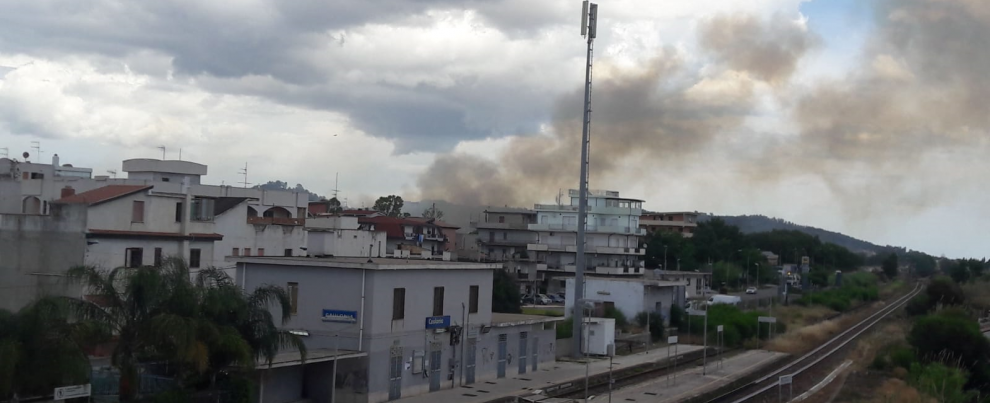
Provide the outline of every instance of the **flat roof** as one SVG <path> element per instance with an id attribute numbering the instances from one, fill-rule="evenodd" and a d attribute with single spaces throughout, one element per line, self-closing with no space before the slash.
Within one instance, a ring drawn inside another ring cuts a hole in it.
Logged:
<path id="1" fill-rule="evenodd" d="M 604 277 L 586 276 L 586 281 L 596 280 L 597 281 L 613 281 L 636 282 L 648 285 L 652 285 L 664 287 L 682 286 L 686 285 L 683 282 L 665 281 L 643 278 L 634 278 L 612 277 Z M 568 277 L 568 281 L 574 279 Z"/>
<path id="2" fill-rule="evenodd" d="M 507 313 L 492 313 L 492 327 L 507 327 L 533 324 L 560 321 L 566 320 L 563 316 L 559 317 L 537 315 L 517 314 Z"/>
<path id="3" fill-rule="evenodd" d="M 227 262 L 292 266 L 380 270 L 491 270 L 504 268 L 501 263 L 483 263 L 410 259 L 380 258 L 326 257 L 274 257 L 248 256 L 234 257 L 226 257 Z"/>
<path id="4" fill-rule="evenodd" d="M 307 350 L 305 362 L 303 362 L 299 351 L 288 351 L 277 353 L 270 365 L 264 357 L 256 359 L 256 368 L 261 369 L 276 368 L 329 361 L 367 356 L 367 352 L 341 349 L 337 350 L 329 348 L 321 348 Z"/>
<path id="5" fill-rule="evenodd" d="M 490 213 L 518 214 L 536 215 L 536 211 L 527 208 L 509 207 L 486 207 L 485 212 Z"/>
<path id="6" fill-rule="evenodd" d="M 684 271 L 662 271 L 660 275 L 662 276 L 667 275 L 710 275 L 713 273 L 707 272 Z"/>

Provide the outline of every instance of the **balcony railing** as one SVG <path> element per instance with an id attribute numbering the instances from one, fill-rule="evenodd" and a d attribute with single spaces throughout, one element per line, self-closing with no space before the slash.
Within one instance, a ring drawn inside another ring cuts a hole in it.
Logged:
<path id="1" fill-rule="evenodd" d="M 299 226 L 305 225 L 305 218 L 295 218 L 287 217 L 289 218 L 277 217 L 247 217 L 247 224 L 272 225 Z"/>
<path id="2" fill-rule="evenodd" d="M 473 228 L 484 229 L 510 229 L 527 230 L 530 223 L 509 223 L 487 222 L 473 221 L 469 223 Z"/>

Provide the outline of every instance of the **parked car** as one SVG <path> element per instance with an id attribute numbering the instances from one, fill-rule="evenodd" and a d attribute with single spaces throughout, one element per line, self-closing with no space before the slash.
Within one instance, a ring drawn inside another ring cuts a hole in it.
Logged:
<path id="1" fill-rule="evenodd" d="M 536 299 L 536 303 L 540 305 L 547 305 L 551 303 L 551 299 L 544 294 L 539 294 L 534 298 Z"/>
<path id="2" fill-rule="evenodd" d="M 558 294 L 551 294 L 550 293 L 549 298 L 553 304 L 563 304 L 565 301 L 563 297 Z"/>
<path id="3" fill-rule="evenodd" d="M 757 287 L 756 287 L 750 286 L 752 287 L 748 287 L 745 291 L 746 294 L 756 294 L 757 292 Z"/>
<path id="4" fill-rule="evenodd" d="M 726 304 L 735 306 L 741 302 L 741 298 L 737 296 L 723 295 L 720 294 L 710 297 L 707 302 L 707 305 Z"/>
<path id="5" fill-rule="evenodd" d="M 536 304 L 536 300 L 534 296 L 532 295 L 526 295 L 521 298 L 521 304 L 524 305 L 534 305 Z"/>

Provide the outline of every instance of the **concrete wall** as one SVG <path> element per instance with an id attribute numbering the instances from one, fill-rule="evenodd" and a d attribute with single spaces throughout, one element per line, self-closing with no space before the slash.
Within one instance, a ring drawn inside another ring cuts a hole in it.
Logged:
<path id="1" fill-rule="evenodd" d="M 637 314 L 647 311 L 656 311 L 665 318 L 665 323 L 669 318 L 670 307 L 673 303 L 684 307 L 684 285 L 665 284 L 661 286 L 649 285 L 647 283 L 636 281 L 624 281 L 617 279 L 586 278 L 586 288 L 585 297 L 588 299 L 614 303 L 615 308 L 619 310 L 630 320 L 634 319 Z M 572 295 L 575 282 L 573 277 L 566 280 L 567 295 Z M 568 297 L 565 301 L 565 314 L 569 315 L 573 307 L 573 301 Z M 657 310 L 657 303 L 660 303 L 660 311 Z"/>
<path id="2" fill-rule="evenodd" d="M 214 255 L 214 259 L 218 267 L 230 267 L 234 265 L 223 262 L 226 256 L 231 256 L 234 248 L 238 248 L 239 254 L 243 255 L 245 248 L 251 248 L 251 255 L 258 255 L 259 249 L 264 249 L 265 256 L 285 256 L 285 249 L 291 249 L 291 256 L 302 256 L 306 253 L 300 248 L 306 245 L 306 232 L 302 225 L 248 224 L 247 219 L 248 203 L 242 203 L 214 218 L 215 232 L 225 235 L 223 239 L 217 242 Z"/>
<path id="3" fill-rule="evenodd" d="M 305 392 L 304 387 L 305 376 L 304 375 L 304 366 L 293 366 L 263 370 L 259 371 L 259 388 L 258 392 L 259 402 L 264 403 L 286 403 L 300 401 L 303 397 Z"/>
<path id="4" fill-rule="evenodd" d="M 189 259 L 183 253 L 182 240 L 172 239 L 144 239 L 91 236 L 88 241 L 96 243 L 88 247 L 85 260 L 86 264 L 106 268 L 114 268 L 126 266 L 126 248 L 142 248 L 142 265 L 153 265 L 155 248 L 161 248 L 163 257 L 178 257 L 184 259 Z M 217 265 L 214 259 L 214 241 L 189 241 L 189 249 L 200 249 L 200 263 L 199 268 L 191 268 L 191 272 Z"/>
<path id="5" fill-rule="evenodd" d="M 61 206 L 54 209 L 50 216 L 21 215 L 0 215 L 0 309 L 17 310 L 42 294 L 70 295 L 78 295 L 79 287 L 70 285 L 61 277 L 56 276 L 36 275 L 31 273 L 52 274 L 60 274 L 71 267 L 83 263 L 86 250 L 86 206 Z"/>
<path id="6" fill-rule="evenodd" d="M 314 256 L 357 257 L 384 257 L 390 252 L 386 250 L 386 233 L 361 230 L 338 229 L 327 231 L 309 231 L 307 235 L 307 255 Z"/>

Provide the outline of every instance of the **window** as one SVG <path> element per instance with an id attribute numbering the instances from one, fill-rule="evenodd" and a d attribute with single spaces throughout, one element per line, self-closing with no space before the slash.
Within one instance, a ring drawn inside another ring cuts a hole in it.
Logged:
<path id="1" fill-rule="evenodd" d="M 239 248 L 233 248 L 232 251 L 232 256 L 239 256 L 240 252 Z"/>
<path id="2" fill-rule="evenodd" d="M 470 286 L 469 297 L 469 313 L 478 313 L 479 293 L 479 286 L 475 285 Z"/>
<path id="3" fill-rule="evenodd" d="M 144 223 L 144 201 L 132 201 L 132 222 L 137 223 Z"/>
<path id="4" fill-rule="evenodd" d="M 125 251 L 125 266 L 128 268 L 137 268 L 142 266 L 143 262 L 143 248 L 127 248 Z"/>
<path id="5" fill-rule="evenodd" d="M 251 256 L 251 248 L 244 248 L 244 252 L 243 256 Z"/>
<path id="6" fill-rule="evenodd" d="M 502 238 L 503 240 L 507 240 L 507 232 L 502 232 Z"/>
<path id="7" fill-rule="evenodd" d="M 292 249 L 284 249 L 284 255 L 285 257 L 289 257 L 293 256 L 292 251 Z"/>
<path id="8" fill-rule="evenodd" d="M 190 253 L 189 266 L 191 268 L 200 268 L 201 253 L 201 249 L 190 249 Z"/>
<path id="9" fill-rule="evenodd" d="M 287 290 L 290 301 L 290 315 L 297 315 L 298 311 L 298 283 L 294 282 L 288 282 L 287 285 Z"/>
<path id="10" fill-rule="evenodd" d="M 163 177 L 161 180 L 164 182 L 170 182 L 170 178 L 166 177 Z"/>
<path id="11" fill-rule="evenodd" d="M 498 219 L 498 223 L 504 223 L 505 221 L 505 217 L 503 216 L 499 216 Z"/>
<path id="12" fill-rule="evenodd" d="M 155 248 L 154 251 L 154 264 L 156 267 L 161 265 L 163 256 L 162 252 L 162 248 Z"/>
<path id="13" fill-rule="evenodd" d="M 177 202 L 175 208 L 175 222 L 181 222 L 183 218 L 183 202 Z"/>
<path id="14" fill-rule="evenodd" d="M 265 249 L 263 248 L 258 248 L 257 252 L 257 256 L 264 256 Z"/>
<path id="15" fill-rule="evenodd" d="M 44 174 L 42 173 L 35 172 L 31 173 L 31 179 L 44 179 Z"/>
<path id="16" fill-rule="evenodd" d="M 444 289 L 444 287 L 434 287 L 433 310 L 433 316 L 443 316 Z"/>
<path id="17" fill-rule="evenodd" d="M 395 288 L 393 291 L 393 311 L 392 320 L 399 320 L 404 319 L 405 293 L 405 288 Z"/>
<path id="18" fill-rule="evenodd" d="M 191 219 L 195 221 L 213 221 L 214 203 L 214 199 L 198 198 L 192 201 L 191 212 Z"/>

